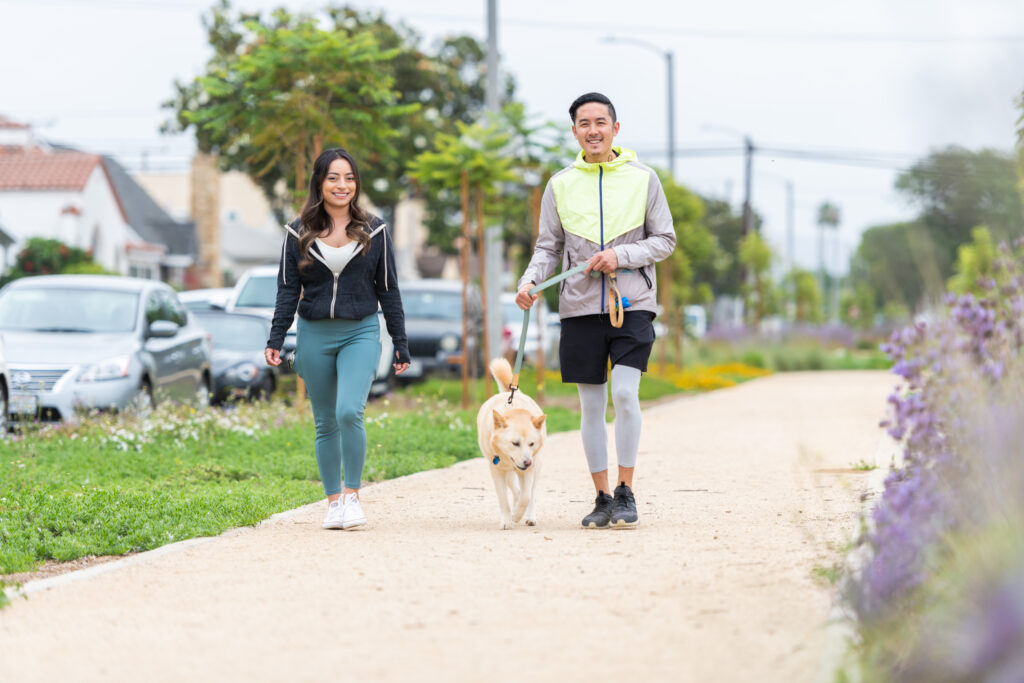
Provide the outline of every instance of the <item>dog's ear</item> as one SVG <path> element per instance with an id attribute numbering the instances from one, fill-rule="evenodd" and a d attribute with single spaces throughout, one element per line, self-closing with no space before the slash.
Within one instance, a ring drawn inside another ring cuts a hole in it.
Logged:
<path id="1" fill-rule="evenodd" d="M 532 419 L 533 424 L 536 429 L 540 429 L 544 424 L 546 419 L 546 415 L 542 414 Z"/>
<path id="2" fill-rule="evenodd" d="M 508 425 L 507 421 L 498 410 L 492 410 L 494 420 L 494 424 L 495 428 L 502 429 L 506 428 Z"/>

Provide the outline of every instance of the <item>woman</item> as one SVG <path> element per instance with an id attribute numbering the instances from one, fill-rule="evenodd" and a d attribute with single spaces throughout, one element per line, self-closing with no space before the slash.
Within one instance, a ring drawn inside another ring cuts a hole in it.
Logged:
<path id="1" fill-rule="evenodd" d="M 298 307 L 296 372 L 304 379 L 312 405 L 316 429 L 315 450 L 320 474 L 328 502 L 328 513 L 322 525 L 324 529 L 349 529 L 367 523 L 358 498 L 366 452 L 366 435 L 362 417 L 381 351 L 377 310 L 379 304 L 395 348 L 394 371 L 401 375 L 409 366 L 410 359 L 391 239 L 382 220 L 359 208 L 360 180 L 356 163 L 347 150 L 336 148 L 323 152 L 315 161 L 307 200 L 300 217 L 287 226 L 278 277 L 276 307 L 265 355 L 268 365 L 281 364 L 280 349 Z"/>

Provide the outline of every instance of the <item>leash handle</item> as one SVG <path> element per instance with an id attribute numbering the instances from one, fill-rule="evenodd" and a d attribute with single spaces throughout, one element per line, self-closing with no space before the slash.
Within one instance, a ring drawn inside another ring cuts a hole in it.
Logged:
<path id="1" fill-rule="evenodd" d="M 621 294 L 617 286 L 617 280 L 615 272 L 608 274 L 610 299 L 609 311 L 610 321 L 613 327 L 617 328 L 621 328 L 624 321 L 624 306 Z"/>

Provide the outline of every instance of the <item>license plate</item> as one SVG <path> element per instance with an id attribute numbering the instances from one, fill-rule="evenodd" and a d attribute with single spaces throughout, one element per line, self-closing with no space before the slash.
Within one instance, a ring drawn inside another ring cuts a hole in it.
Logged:
<path id="1" fill-rule="evenodd" d="M 31 394 L 13 394 L 9 400 L 9 412 L 15 414 L 34 414 L 38 412 L 38 396 Z"/>

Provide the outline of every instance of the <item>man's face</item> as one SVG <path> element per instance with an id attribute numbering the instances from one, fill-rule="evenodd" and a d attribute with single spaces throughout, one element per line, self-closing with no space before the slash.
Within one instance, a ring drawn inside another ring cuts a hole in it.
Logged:
<path id="1" fill-rule="evenodd" d="M 619 122 L 613 122 L 608 106 L 601 103 L 591 102 L 578 107 L 576 114 L 576 120 L 573 126 L 573 132 L 584 153 L 585 159 L 590 163 L 607 161 L 611 153 L 614 138 L 619 130 Z"/>

